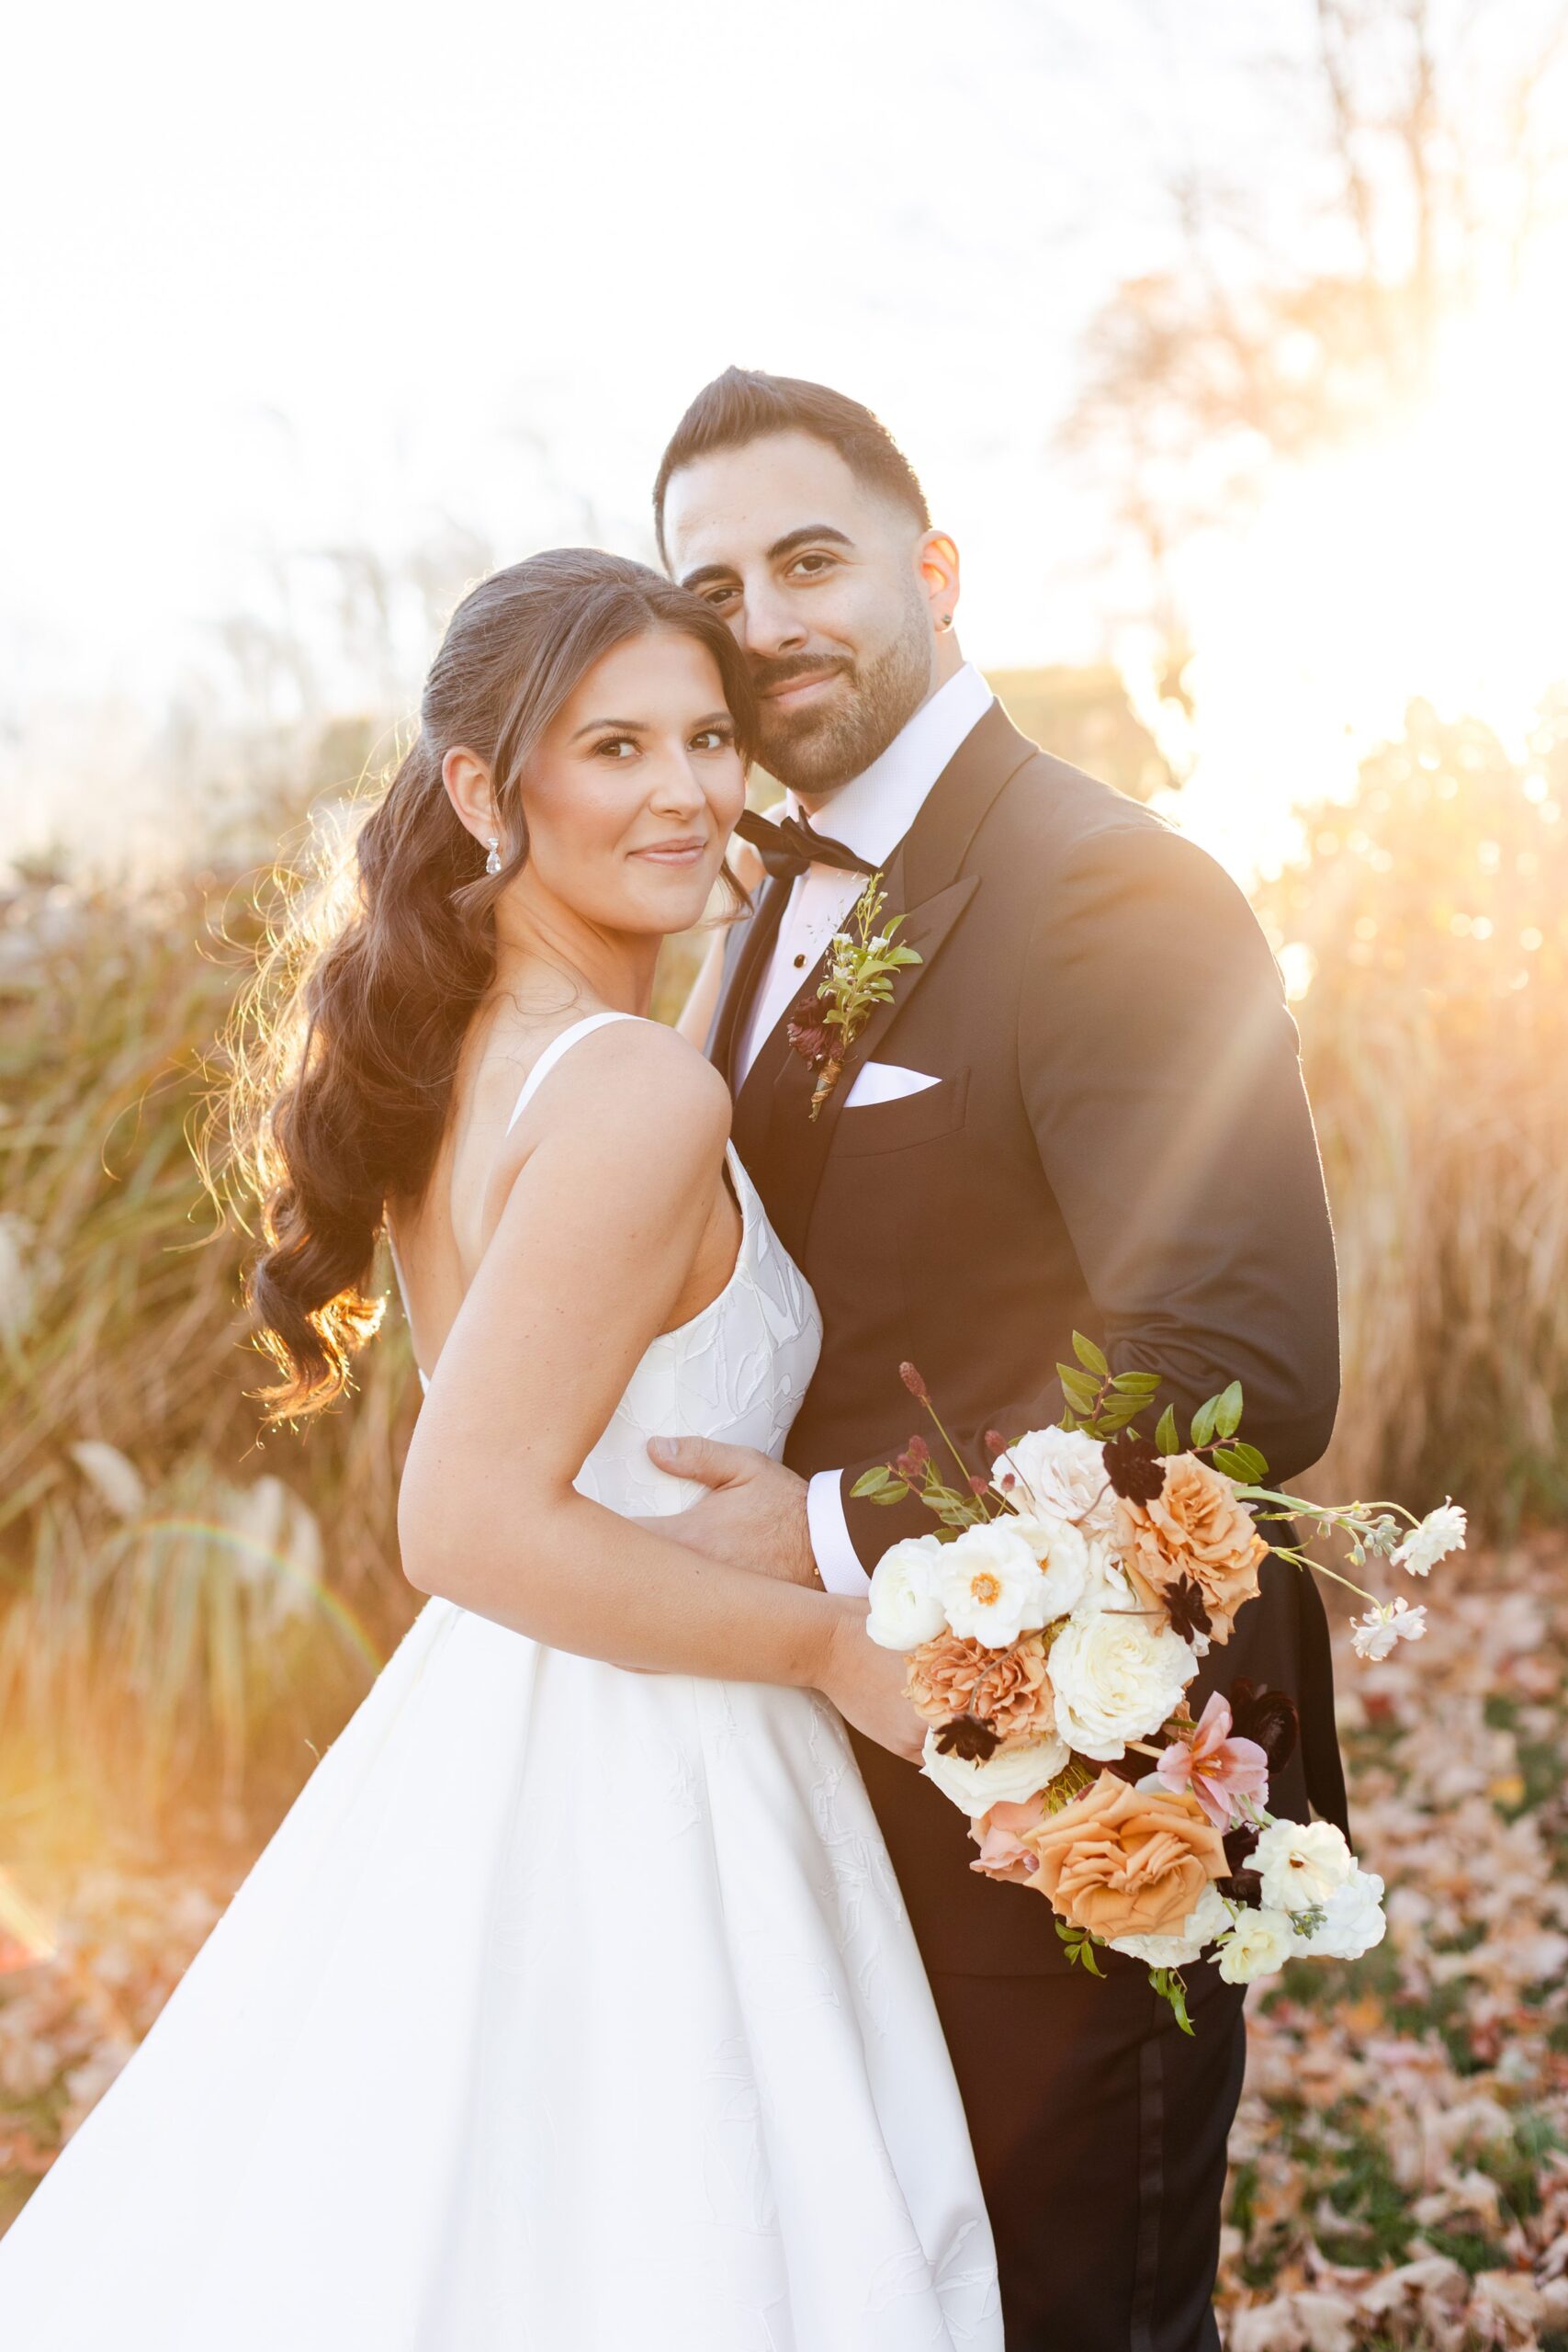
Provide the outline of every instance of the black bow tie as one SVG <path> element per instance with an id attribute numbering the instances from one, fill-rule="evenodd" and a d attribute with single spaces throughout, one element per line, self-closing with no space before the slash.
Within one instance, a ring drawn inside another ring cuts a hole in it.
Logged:
<path id="1" fill-rule="evenodd" d="M 816 832 L 809 823 L 789 814 L 775 822 L 748 809 L 742 812 L 736 828 L 737 834 L 758 851 L 769 877 L 792 882 L 814 865 L 848 872 L 869 875 L 874 868 L 842 842 Z"/>

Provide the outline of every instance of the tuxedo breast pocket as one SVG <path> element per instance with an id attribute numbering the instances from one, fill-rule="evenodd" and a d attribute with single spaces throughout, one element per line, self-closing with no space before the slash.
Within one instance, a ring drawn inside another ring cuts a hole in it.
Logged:
<path id="1" fill-rule="evenodd" d="M 906 1149 L 949 1134 L 963 1124 L 969 1081 L 968 1069 L 934 1079 L 917 1072 L 890 1069 L 885 1065 L 868 1064 L 859 1072 L 836 1125 L 831 1148 L 836 1156 L 863 1156 Z M 863 1082 L 873 1070 L 877 1073 L 863 1090 Z"/>

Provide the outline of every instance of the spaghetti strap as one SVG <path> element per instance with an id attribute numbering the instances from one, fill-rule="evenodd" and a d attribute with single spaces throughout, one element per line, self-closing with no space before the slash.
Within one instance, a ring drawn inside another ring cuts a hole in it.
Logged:
<path id="1" fill-rule="evenodd" d="M 635 1015 L 616 1011 L 608 1011 L 588 1016 L 566 1028 L 543 1050 L 523 1084 L 507 1125 L 508 1135 L 539 1086 L 572 1046 L 592 1033 L 613 1023 L 640 1018 Z"/>

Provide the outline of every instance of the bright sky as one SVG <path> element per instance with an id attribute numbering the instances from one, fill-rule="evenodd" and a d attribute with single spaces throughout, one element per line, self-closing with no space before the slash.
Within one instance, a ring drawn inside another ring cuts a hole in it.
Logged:
<path id="1" fill-rule="evenodd" d="M 310 549 L 364 544 L 391 557 L 453 523 L 481 534 L 503 559 L 565 537 L 646 551 L 646 492 L 661 442 L 693 390 L 730 359 L 828 379 L 869 401 L 895 428 L 965 554 L 964 649 L 988 664 L 1092 658 L 1114 640 L 1120 619 L 1096 563 L 1105 520 L 1049 436 L 1072 391 L 1080 326 L 1119 276 L 1159 265 L 1171 245 L 1163 176 L 1199 157 L 1288 190 L 1289 75 L 1274 111 L 1258 97 L 1257 12 L 1230 0 L 1196 11 L 1169 0 L 446 0 L 446 6 L 281 0 L 265 9 L 61 3 L 12 30 L 0 205 L 12 234 L 0 281 L 9 361 L 0 383 L 0 775 L 11 802 L 0 841 L 103 824 L 139 722 L 178 682 L 216 664 L 214 630 L 231 613 L 275 614 L 278 565 Z M 1248 688 L 1216 709 L 1207 833 L 1237 864 L 1258 847 L 1258 811 L 1316 783 L 1315 750 L 1283 761 L 1255 740 L 1271 707 L 1258 679 L 1257 574 L 1239 544 L 1212 559 L 1202 597 L 1235 613 Z M 1278 0 L 1269 40 L 1284 49 L 1306 34 L 1309 8 Z M 1407 687 L 1437 688 L 1415 646 Z"/>

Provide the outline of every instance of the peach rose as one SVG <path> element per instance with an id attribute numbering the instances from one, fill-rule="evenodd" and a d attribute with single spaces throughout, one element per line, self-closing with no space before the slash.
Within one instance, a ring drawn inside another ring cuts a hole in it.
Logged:
<path id="1" fill-rule="evenodd" d="M 998 1803 L 970 1824 L 970 1834 L 981 1850 L 970 1866 L 973 1871 L 1010 1883 L 1028 1884 L 1039 1870 L 1038 1859 L 1024 1841 L 1024 1834 L 1037 1826 L 1044 1816 L 1043 1794 L 1038 1794 L 1022 1803 Z"/>
<path id="2" fill-rule="evenodd" d="M 1059 1916 L 1107 1940 L 1126 1936 L 1179 1932 L 1211 1882 L 1225 1875 L 1228 1868 L 1222 1836 L 1190 1796 L 1141 1791 L 1107 1770 L 1079 1798 L 1022 1834 L 1021 1842 L 1036 1855 L 1040 1868 L 1030 1883 L 1048 1896 Z"/>
<path id="3" fill-rule="evenodd" d="M 1047 1662 L 1048 1647 L 1041 1633 L 1027 1633 L 1004 1650 L 990 1648 L 976 1639 L 943 1634 L 911 1652 L 906 1691 L 924 1719 L 940 1726 L 958 1715 L 971 1714 L 988 1724 L 1000 1739 L 1040 1738 L 1055 1730 L 1055 1705 Z"/>
<path id="4" fill-rule="evenodd" d="M 1137 1593 L 1147 1605 L 1163 1605 L 1167 1590 L 1189 1577 L 1197 1584 L 1208 1611 L 1212 1641 L 1228 1643 L 1236 1611 L 1258 1591 L 1258 1566 L 1268 1549 L 1246 1507 L 1238 1501 L 1229 1481 L 1196 1456 L 1187 1453 L 1168 1459 L 1162 1491 L 1147 1505 L 1118 1498 L 1116 1550 Z"/>

